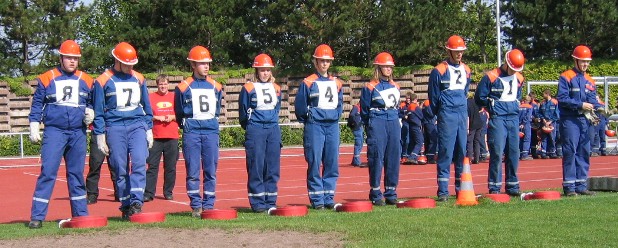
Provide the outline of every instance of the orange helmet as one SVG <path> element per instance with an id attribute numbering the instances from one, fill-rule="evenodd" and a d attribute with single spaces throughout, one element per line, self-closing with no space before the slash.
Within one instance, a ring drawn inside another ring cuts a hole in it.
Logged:
<path id="1" fill-rule="evenodd" d="M 464 41 L 460 36 L 456 35 L 452 35 L 448 40 L 445 46 L 446 48 L 447 49 L 453 51 L 463 51 L 467 49 L 466 45 Z"/>
<path id="2" fill-rule="evenodd" d="M 81 57 L 81 50 L 79 45 L 73 40 L 65 40 L 61 45 L 59 49 L 59 54 L 61 55 L 68 56 Z"/>
<path id="3" fill-rule="evenodd" d="M 519 138 L 523 138 L 525 135 L 523 132 L 519 132 Z"/>
<path id="4" fill-rule="evenodd" d="M 583 45 L 578 45 L 574 50 L 572 54 L 572 57 L 579 60 L 585 60 L 589 61 L 592 60 L 592 55 L 591 51 L 588 47 Z"/>
<path id="5" fill-rule="evenodd" d="M 316 48 L 313 55 L 313 58 L 334 60 L 334 57 L 332 49 L 328 45 L 324 44 L 322 44 L 317 47 Z"/>
<path id="6" fill-rule="evenodd" d="M 506 63 L 508 67 L 517 72 L 519 72 L 523 70 L 525 61 L 525 57 L 521 51 L 517 49 L 514 49 L 508 52 L 507 52 L 505 57 Z"/>
<path id="7" fill-rule="evenodd" d="M 194 47 L 190 50 L 188 55 L 187 60 L 191 61 L 200 62 L 212 62 L 212 58 L 210 53 L 208 49 L 202 46 L 199 46 L 199 45 Z"/>
<path id="8" fill-rule="evenodd" d="M 134 65 L 138 63 L 138 60 L 137 53 L 133 46 L 126 42 L 119 42 L 112 51 L 111 54 L 112 52 L 113 57 L 122 63 L 128 65 Z"/>
<path id="9" fill-rule="evenodd" d="M 609 130 L 609 129 L 605 131 L 606 136 L 611 137 L 617 136 L 616 135 L 616 131 L 612 130 Z"/>
<path id="10" fill-rule="evenodd" d="M 553 133 L 551 132 L 555 129 L 554 128 L 553 126 L 543 126 L 542 129 L 543 132 L 547 134 Z"/>
<path id="11" fill-rule="evenodd" d="M 383 53 L 380 53 L 376 56 L 373 64 L 376 65 L 387 65 L 394 66 L 395 64 L 392 55 L 386 52 L 381 52 Z"/>
<path id="12" fill-rule="evenodd" d="M 273 68 L 274 66 L 274 64 L 270 56 L 266 54 L 260 54 L 256 56 L 253 63 L 253 68 Z"/>

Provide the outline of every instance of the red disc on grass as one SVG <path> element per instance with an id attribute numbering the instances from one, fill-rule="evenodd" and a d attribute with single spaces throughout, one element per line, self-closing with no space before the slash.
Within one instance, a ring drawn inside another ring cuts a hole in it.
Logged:
<path id="1" fill-rule="evenodd" d="M 536 192 L 532 195 L 532 199 L 545 200 L 559 200 L 561 197 L 560 192 L 556 191 L 537 191 L 539 192 Z"/>
<path id="2" fill-rule="evenodd" d="M 502 203 L 506 203 L 510 202 L 510 196 L 507 194 L 486 194 L 485 197 L 490 199 L 495 202 Z"/>
<path id="3" fill-rule="evenodd" d="M 99 216 L 78 216 L 80 217 L 75 217 L 68 220 L 64 220 L 59 223 L 59 227 L 64 228 L 94 228 L 107 226 L 108 220 L 107 222 L 107 217 Z"/>
<path id="4" fill-rule="evenodd" d="M 213 209 L 209 210 L 204 210 L 201 214 L 201 218 L 204 219 L 226 220 L 235 219 L 237 218 L 237 211 L 233 209 Z"/>
<path id="5" fill-rule="evenodd" d="M 413 199 L 402 202 L 400 202 L 396 204 L 397 208 L 420 208 L 418 209 L 425 208 L 434 208 L 436 207 L 436 203 L 434 199 L 428 198 L 419 198 L 417 199 Z"/>
<path id="6" fill-rule="evenodd" d="M 269 215 L 282 216 L 286 217 L 305 216 L 308 212 L 308 210 L 306 206 L 284 206 L 286 207 L 277 208 L 273 208 L 268 211 Z"/>
<path id="7" fill-rule="evenodd" d="M 150 212 L 146 213 L 140 213 L 134 214 L 129 217 L 129 220 L 132 222 L 141 224 L 152 223 L 164 222 L 165 220 L 165 213 L 161 212 Z"/>
<path id="8" fill-rule="evenodd" d="M 354 202 L 349 202 L 335 205 L 335 211 L 340 212 L 371 212 L 373 208 L 373 204 L 371 202 L 367 201 L 352 201 Z"/>

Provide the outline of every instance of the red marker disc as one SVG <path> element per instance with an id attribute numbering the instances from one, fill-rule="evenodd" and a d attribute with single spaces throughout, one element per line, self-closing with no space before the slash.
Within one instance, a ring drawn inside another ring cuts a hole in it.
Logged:
<path id="1" fill-rule="evenodd" d="M 64 220 L 59 223 L 59 227 L 64 228 L 94 228 L 107 226 L 108 220 L 107 222 L 107 217 L 97 216 L 81 216 L 79 217 L 75 217 L 68 220 Z"/>
<path id="2" fill-rule="evenodd" d="M 305 216 L 308 212 L 308 210 L 306 206 L 284 206 L 286 207 L 277 208 L 273 208 L 268 211 L 269 215 L 282 216 L 288 217 L 301 216 Z"/>
<path id="3" fill-rule="evenodd" d="M 559 200 L 561 197 L 560 192 L 556 191 L 537 191 L 539 192 L 535 192 L 532 196 L 533 199 L 542 200 Z"/>
<path id="4" fill-rule="evenodd" d="M 150 212 L 148 213 L 140 213 L 134 214 L 129 217 L 129 220 L 134 223 L 144 224 L 149 223 L 153 223 L 164 222 L 165 220 L 165 213 L 161 212 Z"/>
<path id="5" fill-rule="evenodd" d="M 204 219 L 226 220 L 235 219 L 237 218 L 237 211 L 233 209 L 214 209 L 210 210 L 204 210 L 201 214 L 201 218 Z"/>
<path id="6" fill-rule="evenodd" d="M 436 207 L 436 203 L 434 199 L 428 198 L 417 198 L 419 199 L 414 199 L 401 202 L 397 203 L 397 208 L 434 208 Z"/>
<path id="7" fill-rule="evenodd" d="M 486 194 L 485 197 L 490 199 L 495 202 L 502 203 L 506 203 L 510 202 L 510 196 L 507 194 Z"/>
<path id="8" fill-rule="evenodd" d="M 371 202 L 367 201 L 352 201 L 354 202 L 349 202 L 335 205 L 334 209 L 338 212 L 371 212 L 373 208 L 373 204 Z"/>

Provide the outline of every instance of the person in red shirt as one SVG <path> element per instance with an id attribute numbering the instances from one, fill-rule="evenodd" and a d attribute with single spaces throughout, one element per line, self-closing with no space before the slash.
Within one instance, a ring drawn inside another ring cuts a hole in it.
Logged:
<path id="1" fill-rule="evenodd" d="M 176 166 L 179 156 L 178 140 L 179 136 L 178 130 L 179 126 L 176 120 L 174 109 L 174 93 L 169 91 L 169 84 L 168 77 L 162 74 L 158 76 L 156 80 L 158 90 L 149 94 L 150 101 L 153 111 L 153 132 L 154 142 L 152 147 L 149 151 L 149 156 L 147 160 L 148 168 L 146 174 L 146 186 L 144 196 L 144 202 L 148 202 L 153 200 L 155 195 L 160 161 L 162 154 L 164 159 L 164 172 L 163 195 L 166 200 L 173 200 L 173 189 L 175 185 L 176 175 Z"/>

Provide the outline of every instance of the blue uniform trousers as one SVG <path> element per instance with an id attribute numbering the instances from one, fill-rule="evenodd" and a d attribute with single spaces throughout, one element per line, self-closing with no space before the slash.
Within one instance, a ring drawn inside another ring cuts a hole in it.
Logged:
<path id="1" fill-rule="evenodd" d="M 371 201 L 380 201 L 384 198 L 392 200 L 397 200 L 396 186 L 398 187 L 400 163 L 399 158 L 401 153 L 400 132 L 401 128 L 398 120 L 387 120 L 376 118 L 370 118 L 367 133 L 367 143 L 369 175 L 370 190 L 369 197 Z M 384 194 L 382 194 L 380 186 L 383 168 L 384 170 Z"/>
<path id="2" fill-rule="evenodd" d="M 502 156 L 503 150 L 505 157 L 505 170 L 506 184 L 505 188 L 507 192 L 512 193 L 519 192 L 519 183 L 517 175 L 517 171 L 519 163 L 519 157 L 520 153 L 519 148 L 519 124 L 517 119 L 506 119 L 498 117 L 494 117 L 489 119 L 488 138 L 488 144 L 490 144 L 490 157 L 488 175 L 488 187 L 490 192 L 495 191 L 500 191 L 502 186 Z"/>
<path id="3" fill-rule="evenodd" d="M 246 127 L 245 140 L 246 164 L 247 168 L 248 178 L 247 186 L 248 190 L 248 196 L 251 207 L 254 210 L 268 209 L 276 206 L 278 190 L 277 184 L 280 177 L 280 161 L 282 144 L 281 143 L 281 128 L 277 125 L 268 127 L 258 124 L 250 124 Z"/>
<path id="4" fill-rule="evenodd" d="M 606 136 L 605 132 L 606 130 L 605 125 L 601 124 L 600 123 L 597 127 L 596 125 L 594 138 L 592 141 L 591 139 L 593 151 L 599 153 L 603 155 L 607 155 L 606 146 Z"/>
<path id="5" fill-rule="evenodd" d="M 425 155 L 427 156 L 428 160 L 434 160 L 435 158 L 436 153 L 437 149 L 437 139 L 438 135 L 436 125 L 435 125 L 431 123 L 426 123 L 424 124 L 423 125 L 424 129 Z"/>
<path id="6" fill-rule="evenodd" d="M 326 123 L 322 122 L 320 123 L 309 121 L 305 123 L 303 136 L 305 161 L 308 163 L 307 176 L 307 184 L 309 199 L 313 207 L 328 204 L 334 204 L 334 197 L 337 180 L 339 176 L 338 163 L 339 154 L 340 134 L 339 124 L 335 121 Z M 322 165 L 322 170 L 319 169 Z"/>
<path id="7" fill-rule="evenodd" d="M 407 124 L 406 119 L 402 120 L 401 131 L 401 150 L 402 150 L 401 154 L 401 158 L 406 158 L 410 155 L 411 151 L 410 145 L 412 142 L 412 140 L 410 136 L 410 126 L 408 122 Z"/>
<path id="8" fill-rule="evenodd" d="M 438 189 L 437 194 L 438 196 L 449 195 L 448 185 L 450 176 L 450 167 L 451 163 L 454 163 L 455 175 L 455 191 L 459 192 L 461 174 L 463 170 L 463 160 L 466 152 L 467 136 L 467 121 L 468 116 L 466 111 L 458 112 L 440 111 L 438 115 L 438 143 L 437 177 Z"/>
<path id="9" fill-rule="evenodd" d="M 548 134 L 543 132 L 542 132 L 541 153 L 538 155 L 544 156 L 555 155 L 556 153 L 556 141 L 557 129 L 560 127 L 556 124 L 558 123 L 553 123 L 554 128 L 552 132 Z"/>
<path id="10" fill-rule="evenodd" d="M 108 126 L 106 132 L 106 139 L 110 152 L 109 161 L 116 174 L 116 185 L 121 203 L 120 209 L 126 208 L 132 204 L 136 204 L 143 205 L 143 199 L 146 183 L 146 162 L 148 155 L 148 146 L 146 138 L 146 123 L 137 122 L 126 126 Z"/>
<path id="11" fill-rule="evenodd" d="M 86 147 L 87 145 L 85 128 L 69 130 L 64 130 L 49 126 L 44 128 L 41 151 L 41 159 L 42 161 L 41 172 L 37 180 L 32 202 L 31 215 L 31 220 L 45 220 L 48 210 L 49 201 L 55 184 L 60 163 L 63 157 L 66 164 L 66 175 L 70 200 L 71 212 L 72 217 L 84 216 L 88 215 L 85 185 L 83 173 L 85 165 Z"/>
<path id="12" fill-rule="evenodd" d="M 520 139 L 520 158 L 524 158 L 529 156 L 531 141 L 531 125 L 529 124 L 525 124 L 522 131 L 524 133 L 524 137 Z"/>
<path id="13" fill-rule="evenodd" d="M 357 166 L 361 165 L 361 161 L 360 156 L 361 158 L 361 152 L 363 145 L 363 128 L 361 127 L 356 130 L 353 130 L 354 140 L 354 153 L 353 157 L 352 164 Z"/>
<path id="14" fill-rule="evenodd" d="M 183 153 L 187 172 L 186 181 L 187 193 L 190 200 L 190 207 L 193 209 L 201 208 L 206 210 L 214 208 L 215 199 L 216 173 L 218 163 L 219 151 L 219 133 L 198 134 L 200 133 L 187 132 L 183 134 Z M 200 171 L 203 171 L 203 195 L 200 194 Z"/>
<path id="15" fill-rule="evenodd" d="M 412 159 L 416 160 L 420 154 L 423 144 L 424 137 L 420 126 L 413 125 L 409 125 L 409 139 L 410 139 L 408 147 L 408 157 L 412 158 Z"/>
<path id="16" fill-rule="evenodd" d="M 590 138 L 588 131 L 590 123 L 588 121 L 585 117 L 574 117 L 568 116 L 562 118 L 561 132 L 563 135 L 563 157 L 562 161 L 563 171 L 563 189 L 565 193 L 570 192 L 579 192 L 587 190 L 587 181 L 590 164 Z"/>

